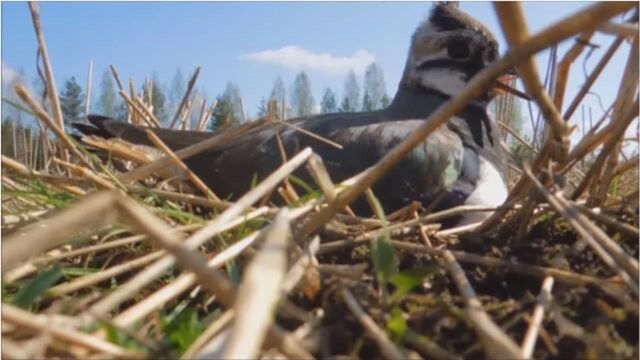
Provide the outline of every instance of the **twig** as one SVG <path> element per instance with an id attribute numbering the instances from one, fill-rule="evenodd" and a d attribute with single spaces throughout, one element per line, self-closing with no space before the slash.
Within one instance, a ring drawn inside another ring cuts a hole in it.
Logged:
<path id="1" fill-rule="evenodd" d="M 599 27 L 598 31 L 608 34 L 616 35 L 626 37 L 632 38 L 638 36 L 638 27 L 637 23 L 635 24 L 624 24 L 608 22 Z"/>
<path id="2" fill-rule="evenodd" d="M 273 224 L 265 236 L 265 243 L 245 271 L 234 306 L 236 315 L 223 351 L 223 358 L 254 358 L 258 355 L 269 326 L 273 320 L 273 312 L 281 294 L 280 287 L 286 270 L 287 256 L 287 247 L 290 240 L 290 219 L 287 208 L 283 208 L 277 216 Z"/>
<path id="3" fill-rule="evenodd" d="M 538 301 L 534 309 L 530 325 L 523 340 L 521 348 L 523 358 L 531 358 L 542 323 L 544 312 L 548 307 L 552 297 L 551 292 L 554 280 L 553 277 L 545 277 L 538 297 Z"/>
<path id="4" fill-rule="evenodd" d="M 178 120 L 189 97 L 197 79 L 201 68 L 198 65 L 188 83 L 187 89 L 182 99 L 170 124 L 169 128 L 174 128 Z"/>
<path id="5" fill-rule="evenodd" d="M 634 292 L 637 296 L 638 292 L 639 266 L 637 261 L 623 251 L 619 245 L 613 241 L 599 228 L 587 220 L 584 215 L 580 214 L 576 209 L 572 208 L 570 203 L 559 194 L 551 194 L 538 180 L 531 172 L 528 166 L 524 166 L 525 173 L 545 199 L 560 213 L 561 213 L 580 235 L 583 240 L 588 243 L 597 255 L 610 267 L 620 275 Z"/>
<path id="6" fill-rule="evenodd" d="M 114 319 L 114 323 L 123 326 L 128 327 L 140 320 L 150 313 L 166 304 L 197 284 L 195 275 L 189 273 L 182 274 L 173 281 L 148 296 L 119 314 Z M 232 260 L 255 242 L 259 233 L 253 233 L 237 242 L 218 254 L 208 261 L 208 266 L 217 268 Z"/>
<path id="7" fill-rule="evenodd" d="M 42 253 L 46 250 L 66 243 L 71 240 L 71 236 L 80 230 L 89 228 L 96 229 L 114 222 L 116 214 L 113 208 L 114 201 L 114 192 L 99 192 L 86 197 L 70 208 L 57 215 L 9 236 L 3 240 L 2 263 L 3 261 L 2 273 L 6 272 L 34 255 Z"/>
<path id="8" fill-rule="evenodd" d="M 309 158 L 312 153 L 311 148 L 306 148 L 288 162 L 278 169 L 227 209 L 218 217 L 186 240 L 186 246 L 191 249 L 194 249 L 206 242 L 225 228 L 229 222 L 240 216 L 250 206 L 261 199 L 264 194 L 269 191 L 301 165 Z M 148 267 L 93 306 L 92 311 L 101 314 L 105 314 L 117 306 L 123 301 L 127 299 L 146 285 L 151 282 L 173 266 L 175 260 L 171 257 L 164 257 Z"/>
<path id="9" fill-rule="evenodd" d="M 76 330 L 71 328 L 52 326 L 46 315 L 35 315 L 3 302 L 2 311 L 2 320 L 22 327 L 41 332 L 48 332 L 51 336 L 89 349 L 121 358 L 140 358 L 141 354 L 124 349 L 114 344 L 105 341 L 101 339 Z"/>
<path id="10" fill-rule="evenodd" d="M 258 126 L 262 125 L 263 122 L 253 122 L 245 124 L 241 127 L 224 132 L 220 134 L 213 135 L 209 138 L 190 146 L 184 148 L 175 152 L 175 154 L 179 159 L 183 160 L 214 147 L 234 140 L 248 131 Z M 146 165 L 139 167 L 120 176 L 119 180 L 125 183 L 132 182 L 142 179 L 151 174 L 171 165 L 171 159 L 164 157 Z"/>
<path id="11" fill-rule="evenodd" d="M 23 85 L 18 84 L 13 88 L 20 99 L 25 102 L 37 117 L 39 119 L 45 123 L 58 137 L 66 147 L 68 149 L 72 151 L 84 164 L 90 168 L 94 168 L 92 164 L 78 149 L 65 132 L 63 127 L 59 127 L 54 121 L 31 96 Z"/>
<path id="12" fill-rule="evenodd" d="M 151 130 L 147 129 L 145 132 L 147 136 L 155 146 L 162 150 L 166 156 L 172 160 L 173 164 L 183 171 L 194 185 L 209 198 L 215 201 L 220 201 L 220 199 L 194 172 L 190 170 L 184 162 L 178 158 L 172 150 Z"/>
<path id="13" fill-rule="evenodd" d="M 381 330 L 371 317 L 364 311 L 351 292 L 347 288 L 343 288 L 340 292 L 342 298 L 349 309 L 377 344 L 383 356 L 388 359 L 403 359 L 407 356 L 403 354 L 387 336 L 383 330 Z"/>
<path id="14" fill-rule="evenodd" d="M 467 318 L 473 324 L 476 331 L 484 346 L 485 353 L 488 358 L 497 358 L 520 359 L 524 358 L 515 342 L 504 333 L 489 317 L 484 310 L 465 274 L 455 257 L 450 251 L 445 250 L 443 254 L 442 258 L 458 289 L 465 301 Z"/>
<path id="15" fill-rule="evenodd" d="M 47 293 L 51 296 L 59 297 L 73 292 L 111 279 L 115 277 L 141 268 L 145 266 L 164 255 L 164 251 L 155 251 L 143 256 L 133 259 L 100 271 L 77 278 L 69 282 L 57 285 L 50 288 Z"/>
<path id="16" fill-rule="evenodd" d="M 54 157 L 53 162 L 59 164 L 69 169 L 71 172 L 76 174 L 83 178 L 85 178 L 90 181 L 94 184 L 101 188 L 108 190 L 115 190 L 116 188 L 113 184 L 98 175 L 92 171 L 84 167 L 64 161 Z"/>
<path id="17" fill-rule="evenodd" d="M 90 59 L 88 70 L 86 90 L 85 99 L 85 118 L 89 115 L 90 111 L 91 97 L 92 81 L 93 67 L 93 63 Z"/>
<path id="18" fill-rule="evenodd" d="M 573 114 L 584 97 L 589 91 L 615 53 L 623 42 L 623 38 L 618 36 L 609 47 L 591 73 L 580 90 L 566 110 L 564 114 L 564 119 L 569 119 Z"/>
<path id="19" fill-rule="evenodd" d="M 180 357 L 184 360 L 195 359 L 197 354 L 207 343 L 212 338 L 230 324 L 234 317 L 236 312 L 232 309 L 226 311 L 209 325 L 206 330 L 201 333 L 198 337 Z"/>
<path id="20" fill-rule="evenodd" d="M 53 117 L 57 123 L 57 128 L 64 132 L 64 121 L 56 85 L 52 68 L 50 61 L 45 39 L 42 29 L 40 18 L 39 7 L 36 2 L 31 1 L 28 3 L 33 23 L 40 52 L 43 61 L 46 79 L 46 87 L 48 96 L 53 114 Z"/>

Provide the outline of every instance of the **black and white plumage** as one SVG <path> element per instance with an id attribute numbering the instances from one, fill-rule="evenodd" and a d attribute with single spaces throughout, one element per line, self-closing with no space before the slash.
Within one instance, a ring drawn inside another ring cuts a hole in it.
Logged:
<path id="1" fill-rule="evenodd" d="M 201 153 L 186 160 L 187 165 L 209 186 L 221 196 L 235 198 L 248 191 L 255 174 L 261 180 L 281 164 L 275 132 L 280 134 L 287 154 L 291 156 L 308 146 L 322 157 L 334 182 L 345 180 L 373 165 L 414 130 L 440 106 L 461 91 L 469 80 L 498 57 L 498 46 L 494 36 L 481 24 L 451 5 L 439 4 L 434 7 L 429 17 L 414 33 L 403 76 L 394 99 L 386 109 L 372 112 L 317 115 L 288 121 L 304 129 L 343 145 L 342 150 L 283 125 L 257 127 L 231 143 Z M 437 130 L 386 174 L 372 189 L 388 212 L 396 210 L 415 200 L 427 207 L 434 205 L 436 210 L 466 204 L 498 206 L 506 199 L 506 161 L 500 145 L 498 128 L 486 113 L 487 104 L 495 94 L 490 90 Z M 92 127 L 85 125 L 79 128 L 80 132 L 119 137 L 131 142 L 150 145 L 143 128 L 98 116 L 89 116 Z M 213 133 L 152 129 L 174 151 L 210 137 Z M 458 220 L 458 224 L 483 220 L 489 213 L 477 213 Z M 353 204 L 356 211 L 369 211 L 363 200 Z M 301 171 L 297 175 L 310 181 L 305 172 Z"/>

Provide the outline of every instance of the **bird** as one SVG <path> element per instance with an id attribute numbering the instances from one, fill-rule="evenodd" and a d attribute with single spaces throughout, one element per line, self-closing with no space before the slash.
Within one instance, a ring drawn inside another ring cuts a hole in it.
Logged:
<path id="1" fill-rule="evenodd" d="M 462 91 L 475 75 L 494 62 L 499 56 L 498 42 L 489 29 L 454 5 L 437 2 L 412 35 L 404 70 L 394 98 L 386 108 L 369 112 L 322 114 L 287 120 L 287 124 L 266 124 L 255 127 L 230 143 L 220 145 L 188 158 L 185 162 L 214 192 L 228 199 L 236 199 L 250 189 L 253 182 L 264 178 L 282 164 L 277 134 L 288 157 L 310 146 L 322 158 L 333 181 L 338 182 L 348 179 L 375 164 L 396 145 L 400 143 L 442 105 Z M 372 188 L 387 214 L 416 201 L 432 212 L 462 205 L 478 205 L 497 207 L 507 199 L 506 157 L 501 146 L 496 122 L 487 114 L 487 105 L 498 93 L 506 91 L 522 96 L 518 91 L 508 86 L 499 78 L 494 85 L 441 126 L 384 175 Z M 106 138 L 117 137 L 133 143 L 151 146 L 143 127 L 98 115 L 89 115 L 89 124 L 79 124 L 75 127 L 84 134 L 97 134 Z M 174 151 L 216 135 L 217 133 L 150 128 Z M 483 221 L 492 212 L 474 212 L 451 218 L 446 226 L 457 226 Z M 370 214 L 370 208 L 363 196 L 350 205 L 357 214 Z M 304 181 L 313 181 L 303 170 L 294 173 Z M 341 145 L 337 147 L 304 132 L 312 133 Z"/>

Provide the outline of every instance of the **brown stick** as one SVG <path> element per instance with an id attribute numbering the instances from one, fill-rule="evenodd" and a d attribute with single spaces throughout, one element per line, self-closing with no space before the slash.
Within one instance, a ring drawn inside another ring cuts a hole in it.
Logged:
<path id="1" fill-rule="evenodd" d="M 189 97 L 194 86 L 198 76 L 201 68 L 199 66 L 195 69 L 194 73 L 188 83 L 188 87 L 177 109 L 169 128 L 174 128 L 186 103 Z"/>
<path id="2" fill-rule="evenodd" d="M 46 83 L 46 87 L 54 119 L 56 120 L 58 127 L 64 131 L 64 121 L 56 85 L 52 68 L 49 58 L 48 52 L 40 20 L 39 5 L 35 2 L 31 1 L 28 3 L 38 43 L 39 48 L 41 52 L 45 69 Z"/>
<path id="3" fill-rule="evenodd" d="M 82 154 L 64 131 L 63 127 L 59 127 L 58 125 L 31 96 L 23 85 L 17 84 L 14 89 L 19 98 L 27 104 L 34 114 L 50 128 L 59 138 L 67 149 L 71 150 L 79 159 L 82 162 L 89 168 L 93 168 L 92 163 Z"/>

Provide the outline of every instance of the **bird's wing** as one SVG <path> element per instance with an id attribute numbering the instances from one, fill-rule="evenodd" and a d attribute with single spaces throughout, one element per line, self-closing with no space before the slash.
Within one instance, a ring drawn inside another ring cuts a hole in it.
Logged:
<path id="1" fill-rule="evenodd" d="M 117 137 L 135 144 L 153 146 L 144 131 L 151 128 L 125 123 L 108 117 L 97 115 L 90 115 L 87 117 L 89 124 L 78 123 L 72 124 L 76 129 L 85 135 L 95 135 L 107 138 Z M 153 132 L 168 146 L 173 150 L 177 150 L 196 143 L 215 135 L 215 133 L 207 132 L 173 130 L 157 128 L 152 128 Z"/>

